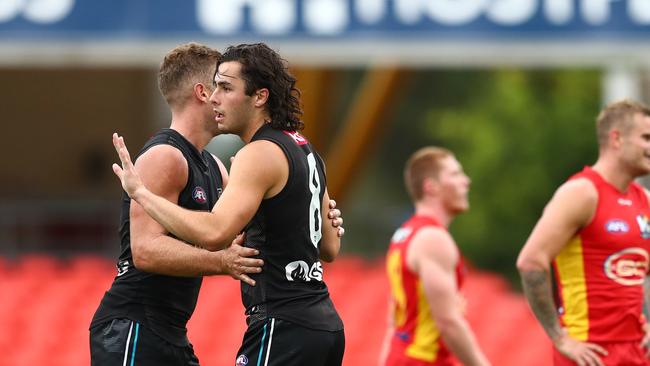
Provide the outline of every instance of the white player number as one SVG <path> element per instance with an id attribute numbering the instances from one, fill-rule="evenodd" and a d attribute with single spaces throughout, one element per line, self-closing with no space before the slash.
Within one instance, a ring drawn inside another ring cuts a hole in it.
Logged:
<path id="1" fill-rule="evenodd" d="M 310 237 L 313 245 L 317 247 L 322 237 L 322 232 L 321 228 L 322 224 L 322 219 L 320 211 L 321 207 L 320 195 L 321 189 L 319 175 L 316 165 L 316 160 L 314 154 L 310 153 L 307 158 L 309 169 L 309 186 L 311 194 L 312 194 L 309 211 L 309 217 Z"/>

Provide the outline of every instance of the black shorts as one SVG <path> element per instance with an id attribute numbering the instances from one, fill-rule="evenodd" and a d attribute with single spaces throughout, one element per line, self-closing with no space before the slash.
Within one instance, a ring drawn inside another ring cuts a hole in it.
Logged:
<path id="1" fill-rule="evenodd" d="M 306 328 L 282 319 L 270 318 L 252 323 L 245 332 L 243 341 L 238 353 L 235 364 L 241 366 L 341 366 L 345 345 L 345 338 L 343 330 L 333 332 Z"/>
<path id="2" fill-rule="evenodd" d="M 162 365 L 177 366 L 198 366 L 199 363 L 191 344 L 185 347 L 179 347 L 169 343 L 139 323 L 126 319 L 116 319 L 94 327 L 90 331 L 91 366 L 158 366 Z"/>

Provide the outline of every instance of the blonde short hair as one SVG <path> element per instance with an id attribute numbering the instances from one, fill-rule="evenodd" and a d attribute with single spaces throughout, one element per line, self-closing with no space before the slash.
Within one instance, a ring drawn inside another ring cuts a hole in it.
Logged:
<path id="1" fill-rule="evenodd" d="M 414 202 L 420 200 L 423 195 L 423 183 L 426 178 L 437 178 L 441 168 L 441 161 L 448 157 L 454 155 L 451 151 L 447 149 L 439 147 L 424 147 L 413 153 L 407 161 L 404 170 L 404 180 L 407 191 Z"/>
<path id="2" fill-rule="evenodd" d="M 158 75 L 158 85 L 161 93 L 167 102 L 171 107 L 182 105 L 189 96 L 190 89 L 197 83 L 201 83 L 207 86 L 211 86 L 217 63 L 221 56 L 218 51 L 202 44 L 192 42 L 186 44 L 180 45 L 170 51 L 165 57 L 161 64 Z"/>
<path id="3" fill-rule="evenodd" d="M 633 119 L 636 114 L 640 114 L 646 116 L 650 116 L 650 109 L 642 103 L 627 99 L 613 102 L 605 106 L 598 116 L 596 122 L 597 137 L 599 146 L 601 149 L 607 146 L 608 136 L 609 132 L 615 127 L 624 133 L 628 132 L 633 126 Z"/>

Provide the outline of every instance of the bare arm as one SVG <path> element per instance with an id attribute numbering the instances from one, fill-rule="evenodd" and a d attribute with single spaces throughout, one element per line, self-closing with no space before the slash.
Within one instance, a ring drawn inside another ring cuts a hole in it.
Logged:
<path id="1" fill-rule="evenodd" d="M 422 282 L 425 294 L 427 298 L 433 318 L 445 343 L 449 348 L 464 365 L 468 366 L 491 365 L 479 347 L 474 335 L 462 313 L 462 307 L 460 303 L 460 294 L 457 286 L 455 268 L 459 260 L 459 255 L 452 238 L 447 232 L 439 228 L 427 228 L 419 231 L 412 240 L 407 253 L 407 264 L 418 276 Z"/>
<path id="2" fill-rule="evenodd" d="M 379 357 L 378 366 L 385 366 L 390 350 L 391 343 L 393 335 L 395 330 L 394 319 L 394 308 L 390 305 L 387 312 L 387 326 L 380 352 Z M 393 300 L 390 297 L 389 302 Z"/>
<path id="3" fill-rule="evenodd" d="M 342 235 L 340 226 L 336 227 L 333 221 L 332 225 L 322 225 L 322 239 L 320 245 L 320 258 L 327 262 L 333 262 L 340 250 L 341 240 L 339 233 Z M 321 210 L 321 214 L 323 223 L 327 222 L 330 218 L 331 214 L 330 209 L 330 200 L 326 187 L 323 198 Z"/>
<path id="4" fill-rule="evenodd" d="M 213 154 L 211 154 L 217 163 L 220 172 L 222 177 L 223 186 L 224 190 L 227 186 L 229 179 L 229 175 L 227 170 L 225 166 L 219 158 Z"/>
<path id="5" fill-rule="evenodd" d="M 256 141 L 247 145 L 238 152 L 237 157 L 233 162 L 228 186 L 211 212 L 192 211 L 182 208 L 150 191 L 141 180 L 131 164 L 130 157 L 122 138 L 114 134 L 113 141 L 122 162 L 121 168 L 116 164 L 112 165 L 114 172 L 119 177 L 126 192 L 144 208 L 147 213 L 169 231 L 181 238 L 210 250 L 218 250 L 228 245 L 253 217 L 263 199 L 279 192 L 286 182 L 288 175 L 288 165 L 281 149 L 270 141 Z"/>
<path id="6" fill-rule="evenodd" d="M 137 202 L 131 200 L 130 213 L 130 231 L 131 247 L 134 265 L 141 270 L 154 273 L 177 276 L 196 276 L 220 274 L 229 274 L 253 284 L 244 273 L 258 273 L 262 264 L 260 260 L 244 257 L 256 255 L 256 251 L 236 245 L 226 251 L 214 253 L 187 244 L 169 236 L 167 231 L 147 214 Z M 146 184 L 164 199 L 174 203 L 178 201 L 178 196 L 185 186 L 187 179 L 187 162 L 180 151 L 170 146 L 160 145 L 151 148 L 140 157 L 135 165 L 135 169 Z"/>
<path id="7" fill-rule="evenodd" d="M 553 343 L 561 353 L 580 364 L 595 365 L 603 365 L 595 352 L 605 353 L 603 349 L 594 344 L 580 342 L 570 337 L 560 325 L 552 292 L 550 274 L 550 265 L 553 260 L 576 234 L 578 230 L 588 224 L 592 219 L 596 209 L 598 198 L 597 192 L 592 183 L 585 179 L 576 179 L 563 184 L 557 191 L 546 207 L 542 216 L 536 225 L 519 255 L 517 262 L 517 267 L 521 275 L 524 293 L 533 312 Z"/>

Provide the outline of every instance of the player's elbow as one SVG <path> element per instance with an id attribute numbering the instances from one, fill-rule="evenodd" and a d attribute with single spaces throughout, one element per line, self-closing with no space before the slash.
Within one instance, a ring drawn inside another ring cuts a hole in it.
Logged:
<path id="1" fill-rule="evenodd" d="M 446 335 L 455 333 L 461 328 L 463 324 L 463 320 L 460 315 L 453 315 L 451 314 L 447 316 L 441 316 L 436 318 L 436 324 L 440 332 L 443 336 Z"/>
<path id="2" fill-rule="evenodd" d="M 151 272 L 155 265 L 149 252 L 147 245 L 140 242 L 136 240 L 131 240 L 131 252 L 133 264 L 137 269 L 143 271 L 147 272 Z"/>
<path id="3" fill-rule="evenodd" d="M 518 268 L 519 273 L 525 273 L 533 271 L 547 270 L 550 264 L 533 256 L 529 255 L 525 253 L 521 253 L 518 258 L 516 264 L 517 270 Z"/>
<path id="4" fill-rule="evenodd" d="M 321 252 L 320 255 L 320 259 L 325 262 L 329 263 L 333 262 L 336 258 L 336 256 L 338 255 L 329 253 Z"/>
<path id="5" fill-rule="evenodd" d="M 337 240 L 332 242 L 326 242 L 324 241 L 321 243 L 319 256 L 321 260 L 329 263 L 334 261 L 338 255 L 340 248 L 340 242 L 341 241 Z"/>
<path id="6" fill-rule="evenodd" d="M 235 236 L 230 236 L 223 230 L 219 228 L 215 228 L 214 230 L 210 230 L 202 235 L 203 239 L 198 243 L 198 245 L 210 251 L 217 251 L 225 248 L 231 243 Z"/>

